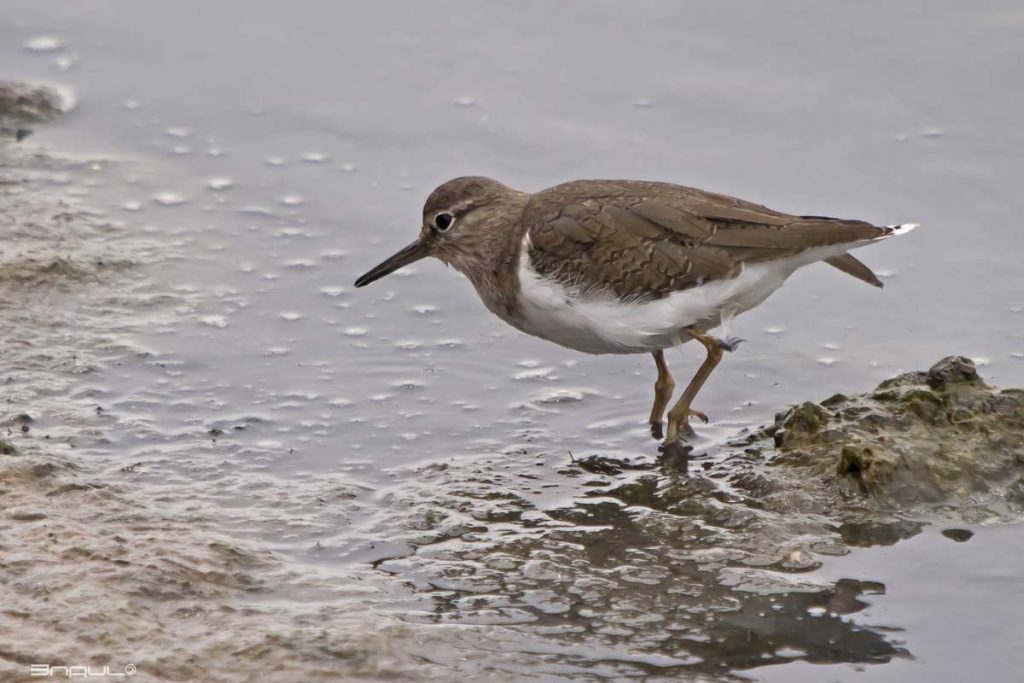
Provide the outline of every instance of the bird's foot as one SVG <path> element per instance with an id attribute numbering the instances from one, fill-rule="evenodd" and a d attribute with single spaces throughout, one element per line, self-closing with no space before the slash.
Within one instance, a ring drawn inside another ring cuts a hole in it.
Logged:
<path id="1" fill-rule="evenodd" d="M 707 424 L 709 420 L 708 416 L 704 413 L 695 409 L 689 408 L 676 425 L 671 424 L 671 419 L 669 425 L 668 436 L 665 440 L 665 445 L 680 440 L 684 441 L 693 438 L 697 435 L 689 423 L 691 417 L 695 417 Z"/>
<path id="2" fill-rule="evenodd" d="M 716 340 L 720 348 L 728 352 L 735 351 L 742 342 L 747 341 L 744 339 L 730 336 L 723 339 L 718 339 Z"/>
<path id="3" fill-rule="evenodd" d="M 650 431 L 653 439 L 661 441 L 664 437 L 664 433 L 663 422 L 659 420 L 660 421 L 650 421 Z"/>

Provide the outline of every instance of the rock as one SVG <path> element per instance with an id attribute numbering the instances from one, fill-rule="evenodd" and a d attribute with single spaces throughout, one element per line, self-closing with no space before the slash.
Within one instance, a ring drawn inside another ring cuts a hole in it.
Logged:
<path id="1" fill-rule="evenodd" d="M 0 81 L 0 138 L 12 138 L 19 142 L 32 133 L 31 126 L 52 121 L 73 107 L 73 98 L 51 87 Z"/>
<path id="2" fill-rule="evenodd" d="M 774 425 L 764 430 L 765 437 L 771 436 L 777 462 L 807 468 L 818 473 L 820 486 L 840 488 L 901 507 L 921 502 L 976 502 L 987 499 L 997 506 L 1024 469 L 1024 392 L 1013 390 L 1001 391 L 983 383 L 970 359 L 950 356 L 935 364 L 927 373 L 908 373 L 886 381 L 872 393 L 819 404 L 805 403 L 778 416 Z"/>

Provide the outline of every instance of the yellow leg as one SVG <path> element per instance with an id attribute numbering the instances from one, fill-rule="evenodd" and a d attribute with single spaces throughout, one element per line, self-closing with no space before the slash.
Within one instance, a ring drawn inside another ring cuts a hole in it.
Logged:
<path id="1" fill-rule="evenodd" d="M 725 347 L 723 343 L 699 329 L 693 328 L 688 331 L 692 337 L 703 345 L 707 352 L 707 356 L 677 402 L 670 411 L 668 415 L 668 428 L 665 443 L 666 448 L 677 443 L 681 433 L 693 434 L 688 422 L 690 416 L 696 416 L 705 423 L 709 420 L 706 415 L 691 408 L 691 403 L 711 373 L 721 360 Z"/>
<path id="2" fill-rule="evenodd" d="M 675 387 L 675 382 L 665 362 L 663 350 L 657 350 L 652 353 L 658 372 L 658 376 L 654 386 L 654 401 L 649 420 L 652 437 L 659 440 L 663 438 L 662 418 Z"/>

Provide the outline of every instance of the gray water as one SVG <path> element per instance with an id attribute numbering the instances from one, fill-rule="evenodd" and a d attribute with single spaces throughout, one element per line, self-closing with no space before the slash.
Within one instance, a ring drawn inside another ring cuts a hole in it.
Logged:
<path id="1" fill-rule="evenodd" d="M 136 665 L 136 680 L 318 680 L 350 675 L 512 680 L 965 680 L 1014 680 L 1024 675 L 1015 620 L 1024 584 L 1016 570 L 1024 540 L 1019 528 L 977 518 L 970 542 L 955 545 L 934 527 L 885 548 L 816 547 L 804 566 L 799 530 L 784 538 L 652 538 L 640 533 L 609 488 L 629 479 L 575 471 L 569 458 L 603 453 L 646 463 L 658 455 L 645 425 L 654 371 L 648 356 L 586 357 L 521 335 L 487 314 L 465 280 L 426 262 L 356 293 L 353 279 L 416 235 L 422 201 L 435 185 L 455 175 L 486 174 L 528 191 L 580 176 L 668 180 L 736 195 L 792 212 L 924 224 L 917 232 L 859 253 L 887 283 L 881 292 L 824 266 L 807 267 L 763 306 L 737 320 L 735 333 L 748 340 L 716 373 L 700 399 L 713 424 L 700 430 L 706 447 L 766 420 L 789 403 L 869 389 L 882 379 L 953 353 L 970 355 L 995 385 L 1024 386 L 1024 271 L 1020 270 L 1024 15 L 1013 2 L 699 4 L 695 3 L 291 3 L 287 4 L 9 0 L 0 19 L 0 78 L 57 84 L 75 94 L 77 107 L 21 144 L 14 168 L 25 178 L 8 211 L 43 216 L 11 229 L 5 259 L 3 288 L 6 424 L 11 442 L 35 458 L 57 458 L 85 491 L 24 493 L 2 539 L 8 569 L 0 625 L 0 672 L 22 681 L 31 663 Z M 745 567 L 777 566 L 781 547 L 801 571 L 748 580 Z M 688 348 L 668 358 L 680 378 L 699 361 Z M 15 428 L 22 412 L 33 417 L 29 432 Z M 83 272 L 48 268 L 56 259 Z"/>

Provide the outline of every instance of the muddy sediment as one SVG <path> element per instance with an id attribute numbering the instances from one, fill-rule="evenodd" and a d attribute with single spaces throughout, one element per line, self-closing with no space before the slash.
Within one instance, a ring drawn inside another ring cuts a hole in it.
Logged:
<path id="1" fill-rule="evenodd" d="M 484 461 L 469 473 L 463 468 L 435 468 L 424 472 L 433 497 L 407 497 L 400 507 L 415 510 L 420 526 L 417 553 L 381 564 L 382 569 L 419 580 L 437 598 L 436 617 L 458 623 L 511 623 L 571 644 L 587 633 L 594 657 L 620 661 L 633 657 L 631 665 L 604 663 L 622 676 L 668 671 L 729 678 L 729 671 L 799 658 L 815 662 L 876 663 L 910 655 L 896 629 L 848 619 L 886 589 L 882 583 L 855 581 L 821 582 L 813 572 L 831 556 L 848 554 L 855 547 L 895 544 L 937 524 L 951 541 L 966 542 L 972 535 L 958 525 L 1019 521 L 1024 511 L 1018 493 L 1024 473 L 1024 392 L 988 387 L 968 359 L 950 356 L 924 372 L 908 373 L 883 382 L 874 392 L 801 404 L 779 414 L 773 424 L 731 441 L 709 457 L 694 459 L 685 474 L 676 463 L 638 465 L 604 457 L 566 464 L 558 472 L 587 492 L 566 506 L 540 511 L 523 491 L 532 487 L 528 475 Z"/>

